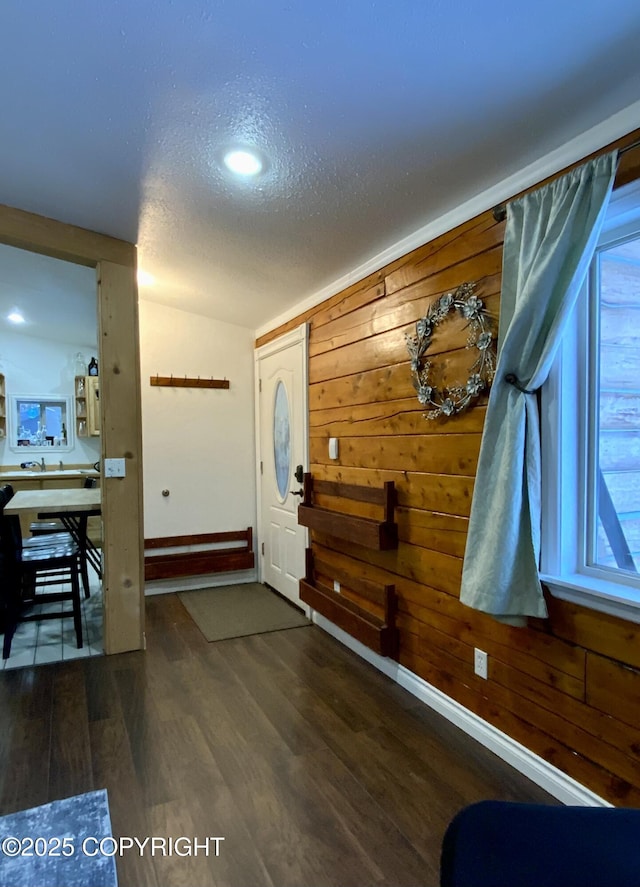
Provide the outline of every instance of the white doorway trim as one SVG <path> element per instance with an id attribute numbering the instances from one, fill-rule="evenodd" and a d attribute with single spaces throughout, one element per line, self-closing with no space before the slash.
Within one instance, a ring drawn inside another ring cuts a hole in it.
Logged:
<path id="1" fill-rule="evenodd" d="M 303 375 L 302 384 L 303 398 L 302 421 L 303 463 L 305 472 L 309 470 L 309 439 L 308 354 L 309 324 L 303 323 L 298 327 L 255 349 L 254 356 L 255 427 L 256 457 L 257 527 L 258 581 L 263 582 L 263 567 L 262 544 L 264 537 L 264 530 L 262 516 L 262 481 L 260 467 L 261 461 L 267 456 L 261 452 L 261 422 L 259 389 L 260 381 L 260 360 L 293 346 L 301 343 L 303 354 Z M 301 602 L 302 606 L 308 617 L 311 608 Z M 305 545 L 309 545 L 309 531 L 305 529 Z"/>

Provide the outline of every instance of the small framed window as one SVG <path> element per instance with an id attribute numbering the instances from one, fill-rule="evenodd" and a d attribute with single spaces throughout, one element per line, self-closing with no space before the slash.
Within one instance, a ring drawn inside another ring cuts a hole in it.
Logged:
<path id="1" fill-rule="evenodd" d="M 640 623 L 640 183 L 635 183 L 613 196 L 587 279 L 549 378 L 542 391 L 542 529 L 541 578 L 557 596 Z"/>
<path id="2" fill-rule="evenodd" d="M 19 396 L 15 395 L 11 397 L 9 438 L 11 449 L 27 455 L 35 451 L 46 451 L 54 448 L 60 450 L 69 449 L 74 445 L 71 436 L 71 413 L 70 398 L 58 396 L 26 395 Z"/>

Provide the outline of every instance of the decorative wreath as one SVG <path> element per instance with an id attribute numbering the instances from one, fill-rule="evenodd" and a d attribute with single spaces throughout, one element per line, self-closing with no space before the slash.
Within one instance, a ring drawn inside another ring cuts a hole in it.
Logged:
<path id="1" fill-rule="evenodd" d="M 410 364 L 418 399 L 423 406 L 432 408 L 425 414 L 425 418 L 434 419 L 442 415 L 451 416 L 460 413 L 484 390 L 489 388 L 495 374 L 496 355 L 493 332 L 494 321 L 485 309 L 482 301 L 473 294 L 476 287 L 475 282 L 462 283 L 454 292 L 445 293 L 432 304 L 426 316 L 417 321 L 415 335 L 405 334 L 407 347 L 411 360 Z M 477 350 L 476 360 L 469 369 L 465 383 L 439 388 L 431 380 L 432 361 L 423 357 L 430 345 L 435 328 L 453 311 L 467 320 L 470 331 L 465 348 Z"/>

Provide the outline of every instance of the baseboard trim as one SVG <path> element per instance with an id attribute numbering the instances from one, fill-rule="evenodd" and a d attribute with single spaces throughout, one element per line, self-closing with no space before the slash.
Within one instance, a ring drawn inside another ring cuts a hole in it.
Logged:
<path id="1" fill-rule="evenodd" d="M 494 753 L 541 788 L 566 805 L 601 807 L 612 807 L 610 803 L 466 708 L 403 666 L 372 651 L 319 614 L 312 610 L 312 621 L 325 631 L 409 692 Z"/>
<path id="2" fill-rule="evenodd" d="M 169 593 L 247 583 L 258 581 L 256 568 L 244 571 L 236 571 L 231 574 L 220 574 L 220 573 L 187 577 L 179 579 L 155 580 L 145 582 L 145 596 L 150 596 Z"/>

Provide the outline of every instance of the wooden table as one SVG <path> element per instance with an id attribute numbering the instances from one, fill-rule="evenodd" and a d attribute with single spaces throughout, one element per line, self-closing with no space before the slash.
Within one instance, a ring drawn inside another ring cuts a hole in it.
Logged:
<path id="1" fill-rule="evenodd" d="M 49 515 L 67 513 L 82 513 L 95 510 L 99 515 L 101 506 L 101 489 L 96 487 L 91 489 L 79 488 L 61 488 L 29 490 L 18 490 L 5 508 L 5 514 L 19 514 L 25 511 L 36 511 L 40 513 Z"/>
<path id="2" fill-rule="evenodd" d="M 39 518 L 58 518 L 80 547 L 84 562 L 89 562 L 101 580 L 102 576 L 100 552 L 86 534 L 88 517 L 101 514 L 101 488 L 86 489 L 82 488 L 63 489 L 47 489 L 23 490 L 16 492 L 4 510 L 7 515 L 19 515 L 24 512 L 37 512 Z"/>

